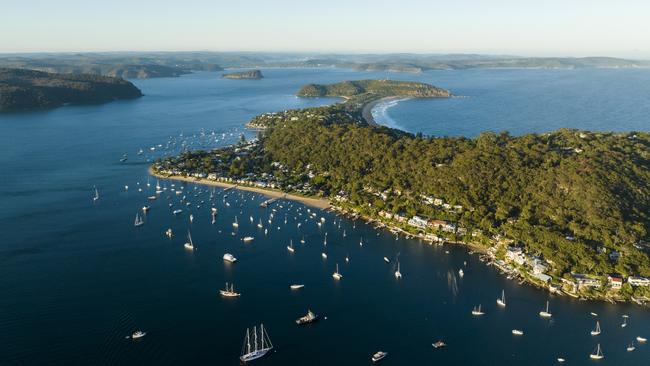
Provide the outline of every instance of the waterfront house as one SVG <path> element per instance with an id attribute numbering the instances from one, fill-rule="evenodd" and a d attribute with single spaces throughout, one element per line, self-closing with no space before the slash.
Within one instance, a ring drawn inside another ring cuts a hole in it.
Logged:
<path id="1" fill-rule="evenodd" d="M 425 219 L 418 216 L 413 216 L 412 218 L 408 220 L 408 224 L 411 226 L 421 229 L 425 229 L 428 225 L 428 221 Z"/>
<path id="2" fill-rule="evenodd" d="M 623 277 L 619 274 L 614 273 L 609 275 L 608 274 L 607 280 L 608 278 L 608 283 L 612 288 L 613 289 L 619 289 L 622 287 L 623 283 Z"/>
<path id="3" fill-rule="evenodd" d="M 630 285 L 635 286 L 650 286 L 650 278 L 641 277 L 635 276 L 630 276 L 627 281 Z"/>

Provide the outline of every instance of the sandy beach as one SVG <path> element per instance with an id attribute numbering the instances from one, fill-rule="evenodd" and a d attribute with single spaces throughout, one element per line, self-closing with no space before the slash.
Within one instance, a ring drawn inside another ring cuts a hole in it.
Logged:
<path id="1" fill-rule="evenodd" d="M 362 117 L 370 124 L 377 125 L 372 115 L 372 111 L 375 106 L 381 103 L 393 101 L 398 100 L 405 100 L 410 98 L 402 96 L 392 96 L 378 99 L 365 104 L 362 110 Z"/>
<path id="2" fill-rule="evenodd" d="M 259 193 L 271 198 L 281 198 L 300 202 L 308 206 L 322 209 L 326 209 L 330 207 L 329 199 L 305 197 L 297 195 L 291 194 L 276 190 L 249 186 L 239 185 L 198 178 L 179 176 L 168 176 L 156 174 L 150 168 L 149 170 L 150 175 L 158 178 L 185 182 L 225 188 L 232 188 L 244 191 Z"/>

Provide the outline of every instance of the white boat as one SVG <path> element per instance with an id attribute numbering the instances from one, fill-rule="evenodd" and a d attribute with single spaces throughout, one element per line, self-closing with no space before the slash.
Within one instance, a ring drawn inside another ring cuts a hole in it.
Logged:
<path id="1" fill-rule="evenodd" d="M 93 198 L 93 202 L 97 201 L 98 199 L 99 201 L 99 195 L 98 191 L 96 187 L 94 187 L 95 194 Z"/>
<path id="2" fill-rule="evenodd" d="M 235 220 L 232 224 L 233 227 L 237 228 L 239 225 L 238 221 L 237 216 L 235 216 Z"/>
<path id="3" fill-rule="evenodd" d="M 142 209 L 143 213 L 147 213 L 150 209 L 150 207 L 145 205 L 145 206 L 142 207 Z"/>
<path id="4" fill-rule="evenodd" d="M 319 315 L 318 315 L 314 313 L 310 310 L 308 310 L 308 313 L 304 316 L 299 318 L 295 321 L 297 325 L 303 325 L 313 323 L 319 320 Z"/>
<path id="5" fill-rule="evenodd" d="M 171 228 L 169 228 L 165 231 L 165 235 L 169 238 L 172 238 L 173 234 L 173 232 Z"/>
<path id="6" fill-rule="evenodd" d="M 253 217 L 251 216 L 250 215 L 249 219 L 252 224 L 254 221 Z"/>
<path id="7" fill-rule="evenodd" d="M 433 343 L 432 342 L 432 346 L 436 349 L 440 349 L 446 347 L 447 345 L 444 341 L 440 340 Z"/>
<path id="8" fill-rule="evenodd" d="M 290 284 L 290 289 L 295 290 L 301 289 L 306 285 L 302 284 L 292 284 L 291 286 Z"/>
<path id="9" fill-rule="evenodd" d="M 627 318 L 630 316 L 624 315 L 622 316 L 624 320 L 622 324 L 621 325 L 622 329 L 623 328 L 627 326 Z"/>
<path id="10" fill-rule="evenodd" d="M 305 242 L 304 236 L 303 236 L 300 241 L 301 244 L 304 244 Z"/>
<path id="11" fill-rule="evenodd" d="M 595 329 L 590 332 L 590 333 L 592 336 L 596 336 L 601 334 L 601 330 L 600 326 L 599 321 L 598 322 L 597 320 Z"/>
<path id="12" fill-rule="evenodd" d="M 263 226 L 260 218 L 258 225 L 257 223 L 257 227 L 259 228 L 263 228 Z"/>
<path id="13" fill-rule="evenodd" d="M 478 307 L 475 306 L 472 311 L 472 315 L 476 316 L 480 316 L 486 314 L 481 310 L 481 306 L 479 303 Z"/>
<path id="14" fill-rule="evenodd" d="M 505 293 L 503 289 L 501 298 L 497 299 L 496 302 L 499 306 L 504 307 L 506 307 Z"/>
<path id="15" fill-rule="evenodd" d="M 155 196 L 149 196 L 148 199 L 151 200 L 155 200 L 158 198 Z"/>
<path id="16" fill-rule="evenodd" d="M 228 262 L 233 263 L 237 261 L 237 260 L 233 255 L 229 253 L 225 253 L 223 256 L 223 260 L 227 261 Z"/>
<path id="17" fill-rule="evenodd" d="M 397 269 L 394 274 L 394 275 L 396 279 L 401 279 L 402 277 L 402 275 L 400 271 L 400 264 L 398 260 L 397 265 Z"/>
<path id="18" fill-rule="evenodd" d="M 557 360 L 557 362 L 562 363 L 566 362 L 565 361 L 565 359 L 561 357 L 558 357 Z"/>
<path id="19" fill-rule="evenodd" d="M 227 281 L 224 288 L 226 289 L 220 290 L 220 295 L 224 297 L 240 297 L 242 293 L 238 293 L 234 291 L 234 284 L 231 283 L 229 288 Z"/>
<path id="20" fill-rule="evenodd" d="M 627 353 L 628 352 L 631 352 L 635 350 L 636 348 L 633 342 L 629 344 L 626 348 Z"/>
<path id="21" fill-rule="evenodd" d="M 193 222 L 193 214 L 190 214 L 189 217 L 190 224 L 191 223 Z"/>
<path id="22" fill-rule="evenodd" d="M 324 252 L 322 252 L 321 255 L 323 259 L 327 259 L 327 254 Z"/>
<path id="23" fill-rule="evenodd" d="M 363 245 L 363 238 L 361 238 L 359 244 L 361 248 Z"/>
<path id="24" fill-rule="evenodd" d="M 350 263 L 348 262 L 350 261 L 348 256 L 346 256 L 345 259 L 346 263 Z"/>
<path id="25" fill-rule="evenodd" d="M 291 239 L 289 246 L 288 244 L 287 249 L 287 250 L 292 253 L 296 250 L 293 248 L 293 244 Z"/>
<path id="26" fill-rule="evenodd" d="M 552 317 L 552 313 L 550 313 L 549 308 L 549 301 L 547 301 L 546 305 L 546 309 L 539 312 L 539 314 L 541 317 L 548 318 Z"/>
<path id="27" fill-rule="evenodd" d="M 139 213 L 136 213 L 135 221 L 134 222 L 134 226 L 137 227 L 144 225 L 144 220 L 140 217 Z"/>
<path id="28" fill-rule="evenodd" d="M 461 278 L 464 276 L 464 271 L 461 269 L 459 269 L 458 273 Z"/>
<path id="29" fill-rule="evenodd" d="M 522 335 L 524 334 L 523 330 L 515 329 L 513 329 L 512 332 L 513 335 Z"/>
<path id="30" fill-rule="evenodd" d="M 258 359 L 266 355 L 273 347 L 273 346 L 267 332 L 266 332 L 262 323 L 259 328 L 255 327 L 251 331 L 247 328 L 240 360 L 244 363 Z"/>
<path id="31" fill-rule="evenodd" d="M 174 215 L 177 215 L 183 212 L 183 210 L 181 209 L 177 209 L 172 212 Z"/>
<path id="32" fill-rule="evenodd" d="M 377 351 L 371 358 L 372 362 L 375 363 L 380 361 L 385 358 L 388 354 L 388 352 L 381 351 Z"/>
<path id="33" fill-rule="evenodd" d="M 383 259 L 386 263 L 390 263 L 390 261 L 387 257 L 383 257 Z"/>
<path id="34" fill-rule="evenodd" d="M 242 239 L 243 241 L 243 242 L 247 243 L 253 241 L 254 239 L 255 238 L 251 236 L 247 236 Z"/>
<path id="35" fill-rule="evenodd" d="M 140 330 L 136 330 L 131 336 L 132 339 L 138 339 L 143 338 L 146 334 L 147 333 Z"/>
<path id="36" fill-rule="evenodd" d="M 188 229 L 188 243 L 187 241 L 184 245 L 184 247 L 189 250 L 194 250 L 194 247 L 190 232 Z"/>
<path id="37" fill-rule="evenodd" d="M 341 280 L 343 278 L 342 274 L 339 273 L 339 267 L 337 262 L 336 267 L 336 271 L 331 276 L 337 280 Z"/>
<path id="38" fill-rule="evenodd" d="M 647 338 L 641 337 L 642 336 L 637 336 L 636 339 L 639 343 L 643 343 L 647 342 Z"/>
<path id="39" fill-rule="evenodd" d="M 595 360 L 599 360 L 604 358 L 604 355 L 600 346 L 600 344 L 598 344 L 595 353 L 590 354 L 590 358 Z"/>

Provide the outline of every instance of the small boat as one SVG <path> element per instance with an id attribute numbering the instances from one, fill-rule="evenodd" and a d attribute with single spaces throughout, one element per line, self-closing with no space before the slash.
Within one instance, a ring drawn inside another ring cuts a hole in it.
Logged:
<path id="1" fill-rule="evenodd" d="M 308 310 L 308 313 L 304 316 L 299 318 L 295 321 L 297 325 L 302 325 L 311 323 L 315 322 L 319 320 L 319 316 L 311 311 L 312 310 Z"/>
<path id="2" fill-rule="evenodd" d="M 598 315 L 597 313 L 593 312 L 590 313 L 590 314 L 595 317 L 599 316 Z"/>
<path id="3" fill-rule="evenodd" d="M 194 247 L 190 232 L 188 229 L 188 243 L 187 241 L 184 245 L 185 249 L 192 250 L 194 250 Z"/>
<path id="4" fill-rule="evenodd" d="M 154 196 L 150 196 L 149 195 L 148 200 L 156 200 L 157 198 L 157 196 L 153 195 Z"/>
<path id="5" fill-rule="evenodd" d="M 622 324 L 621 325 L 622 329 L 623 328 L 627 326 L 627 318 L 630 316 L 624 315 L 622 316 L 623 318 L 624 319 Z"/>
<path id="6" fill-rule="evenodd" d="M 220 290 L 220 295 L 224 297 L 240 297 L 242 293 L 238 293 L 234 291 L 234 284 L 231 283 L 229 288 L 227 281 L 224 289 Z"/>
<path id="7" fill-rule="evenodd" d="M 348 262 L 350 261 L 348 256 L 346 256 L 345 259 L 346 263 L 350 263 Z"/>
<path id="8" fill-rule="evenodd" d="M 501 298 L 497 299 L 496 302 L 499 306 L 504 307 L 506 307 L 505 293 L 503 289 Z"/>
<path id="9" fill-rule="evenodd" d="M 229 253 L 225 253 L 223 256 L 223 260 L 227 261 L 228 262 L 233 263 L 237 261 L 237 260 L 233 255 Z"/>
<path id="10" fill-rule="evenodd" d="M 129 188 L 128 185 L 125 185 L 124 187 L 126 192 L 127 191 L 128 191 Z"/>
<path id="11" fill-rule="evenodd" d="M 639 343 L 643 343 L 647 342 L 647 338 L 641 337 L 642 336 L 637 336 L 636 339 Z"/>
<path id="12" fill-rule="evenodd" d="M 213 215 L 217 213 L 217 208 L 213 207 L 212 206 L 211 211 Z"/>
<path id="13" fill-rule="evenodd" d="M 250 236 L 247 236 L 242 239 L 244 243 L 246 243 L 250 242 L 254 240 L 254 237 Z"/>
<path id="14" fill-rule="evenodd" d="M 378 351 L 371 357 L 372 362 L 375 363 L 380 361 L 385 358 L 388 354 L 388 352 Z"/>
<path id="15" fill-rule="evenodd" d="M 244 363 L 258 359 L 266 355 L 273 347 L 267 332 L 265 330 L 263 324 L 261 324 L 258 331 L 258 327 L 253 327 L 252 332 L 247 328 L 243 347 L 242 354 L 239 359 Z"/>
<path id="16" fill-rule="evenodd" d="M 481 306 L 479 303 L 478 307 L 475 306 L 472 311 L 472 315 L 476 316 L 480 316 L 486 314 L 481 310 Z"/>
<path id="17" fill-rule="evenodd" d="M 402 275 L 400 271 L 400 264 L 398 260 L 397 265 L 397 269 L 394 274 L 394 275 L 396 279 L 401 279 L 402 277 Z"/>
<path id="18" fill-rule="evenodd" d="M 387 257 L 383 257 L 383 259 L 386 263 L 390 263 L 390 261 Z"/>
<path id="19" fill-rule="evenodd" d="M 343 277 L 341 273 L 340 275 L 339 269 L 338 262 L 336 265 L 336 271 L 331 276 L 337 280 L 341 280 Z"/>
<path id="20" fill-rule="evenodd" d="M 464 276 L 464 271 L 461 269 L 459 269 L 458 273 L 461 278 Z"/>
<path id="21" fill-rule="evenodd" d="M 293 244 L 291 239 L 289 246 L 288 244 L 287 249 L 287 250 L 292 253 L 296 250 L 293 248 Z"/>
<path id="22" fill-rule="evenodd" d="M 636 348 L 633 342 L 627 345 L 629 346 L 626 347 L 626 351 L 629 352 L 631 352 L 635 350 Z"/>
<path id="23" fill-rule="evenodd" d="M 147 333 L 140 330 L 136 330 L 131 336 L 132 339 L 138 339 L 143 338 L 146 334 Z"/>
<path id="24" fill-rule="evenodd" d="M 99 195 L 98 191 L 96 187 L 94 187 L 95 194 L 93 198 L 93 202 L 97 201 L 98 199 L 99 201 Z"/>
<path id="25" fill-rule="evenodd" d="M 235 215 L 235 220 L 232 224 L 233 227 L 237 228 L 239 225 L 237 217 Z"/>
<path id="26" fill-rule="evenodd" d="M 327 259 L 327 254 L 324 252 L 322 252 L 321 255 L 323 259 Z"/>
<path id="27" fill-rule="evenodd" d="M 136 213 L 135 221 L 134 222 L 134 226 L 137 227 L 144 225 L 144 220 L 140 217 L 139 213 Z"/>
<path id="28" fill-rule="evenodd" d="M 597 348 L 594 353 L 590 354 L 590 358 L 595 360 L 599 360 L 604 358 L 604 355 L 600 346 L 598 343 Z"/>
<path id="29" fill-rule="evenodd" d="M 565 361 L 565 359 L 561 357 L 558 357 L 557 360 L 558 363 L 564 363 Z"/>
<path id="30" fill-rule="evenodd" d="M 177 215 L 183 212 L 183 210 L 181 209 L 177 209 L 172 212 L 174 215 Z"/>
<path id="31" fill-rule="evenodd" d="M 146 205 L 142 207 L 142 211 L 145 213 L 149 211 L 150 210 L 150 206 L 146 206 Z"/>
<path id="32" fill-rule="evenodd" d="M 524 334 L 523 330 L 515 329 L 513 329 L 512 332 L 513 335 L 522 335 Z"/>
<path id="33" fill-rule="evenodd" d="M 191 223 L 193 222 L 193 214 L 190 214 L 189 217 L 190 224 Z"/>
<path id="34" fill-rule="evenodd" d="M 171 238 L 173 236 L 173 232 L 171 228 L 169 228 L 165 231 L 165 235 L 169 238 Z"/>
<path id="35" fill-rule="evenodd" d="M 291 286 L 290 284 L 290 289 L 295 290 L 301 289 L 306 285 L 302 284 L 292 284 Z"/>
<path id="36" fill-rule="evenodd" d="M 260 218 L 258 225 L 257 223 L 257 227 L 259 228 L 263 228 L 263 226 Z"/>
<path id="37" fill-rule="evenodd" d="M 440 340 L 432 344 L 432 346 L 436 349 L 438 349 L 446 347 L 447 345 L 444 341 Z"/>
<path id="38" fill-rule="evenodd" d="M 305 242 L 304 236 L 303 236 L 300 241 L 301 244 L 304 244 Z"/>
<path id="39" fill-rule="evenodd" d="M 596 336 L 601 334 L 601 330 L 599 322 L 597 320 L 595 329 L 590 332 L 590 333 L 592 336 Z"/>
<path id="40" fill-rule="evenodd" d="M 548 318 L 552 317 L 552 313 L 550 313 L 549 308 L 549 301 L 547 301 L 546 305 L 546 309 L 539 312 L 539 314 L 541 317 Z"/>

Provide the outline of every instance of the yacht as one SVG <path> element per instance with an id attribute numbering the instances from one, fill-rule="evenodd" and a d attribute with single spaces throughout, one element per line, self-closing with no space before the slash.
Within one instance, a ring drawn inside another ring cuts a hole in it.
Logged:
<path id="1" fill-rule="evenodd" d="M 627 352 L 631 352 L 635 350 L 637 348 L 634 346 L 634 342 L 633 342 L 629 344 L 628 345 L 626 348 Z"/>
<path id="2" fill-rule="evenodd" d="M 440 340 L 432 344 L 432 346 L 436 349 L 438 349 L 446 347 L 447 345 L 444 341 Z"/>
<path id="3" fill-rule="evenodd" d="M 305 243 L 304 234 L 300 241 L 301 244 L 304 244 Z"/>
<path id="4" fill-rule="evenodd" d="M 590 332 L 590 333 L 592 336 L 596 336 L 601 334 L 601 330 L 599 322 L 597 320 L 595 329 Z"/>
<path id="5" fill-rule="evenodd" d="M 315 322 L 319 320 L 319 316 L 311 311 L 312 310 L 308 310 L 308 312 L 305 316 L 301 317 L 295 321 L 297 325 L 303 325 Z"/>
<path id="6" fill-rule="evenodd" d="M 146 205 L 142 207 L 142 209 L 143 213 L 147 213 L 150 209 L 150 206 L 146 206 Z"/>
<path id="7" fill-rule="evenodd" d="M 247 327 L 242 353 L 239 360 L 244 363 L 258 359 L 266 355 L 273 347 L 273 346 L 267 332 L 264 328 L 262 323 L 259 328 L 255 327 L 250 331 Z"/>
<path id="8" fill-rule="evenodd" d="M 169 228 L 165 231 L 165 235 L 169 238 L 171 238 L 173 236 L 173 232 L 171 228 Z"/>
<path id="9" fill-rule="evenodd" d="M 458 273 L 461 278 L 464 276 L 464 271 L 461 269 L 459 269 Z"/>
<path id="10" fill-rule="evenodd" d="M 194 219 L 193 214 L 190 214 L 189 216 L 189 220 L 191 224 L 193 221 L 193 217 Z"/>
<path id="11" fill-rule="evenodd" d="M 254 237 L 250 236 L 247 236 L 242 239 L 244 243 L 246 243 L 250 242 L 254 240 Z"/>
<path id="12" fill-rule="evenodd" d="M 501 298 L 497 299 L 496 302 L 499 306 L 504 307 L 506 307 L 505 293 L 503 289 L 502 292 Z"/>
<path id="13" fill-rule="evenodd" d="M 240 297 L 242 293 L 238 293 L 234 291 L 234 284 L 231 283 L 229 288 L 227 281 L 225 285 L 225 289 L 220 290 L 220 295 L 224 297 Z"/>
<path id="14" fill-rule="evenodd" d="M 156 200 L 157 198 L 157 196 L 153 195 L 154 196 L 150 196 L 149 195 L 148 200 Z"/>
<path id="15" fill-rule="evenodd" d="M 397 269 L 394 274 L 394 275 L 396 279 L 401 279 L 402 277 L 402 275 L 400 271 L 400 264 L 398 260 L 397 265 Z"/>
<path id="16" fill-rule="evenodd" d="M 238 221 L 237 216 L 235 216 L 235 220 L 232 224 L 233 227 L 237 228 L 239 225 Z"/>
<path id="17" fill-rule="evenodd" d="M 558 357 L 557 360 L 558 363 L 564 363 L 565 361 L 565 359 L 561 357 Z"/>
<path id="18" fill-rule="evenodd" d="M 189 250 L 194 250 L 194 247 L 190 232 L 188 229 L 188 243 L 187 241 L 184 245 L 184 247 Z"/>
<path id="19" fill-rule="evenodd" d="M 263 226 L 260 218 L 258 225 L 257 223 L 257 227 L 261 229 L 262 227 L 263 229 Z"/>
<path id="20" fill-rule="evenodd" d="M 361 238 L 359 244 L 361 248 L 363 245 L 363 238 Z"/>
<path id="21" fill-rule="evenodd" d="M 183 212 L 183 210 L 181 209 L 177 209 L 172 212 L 174 215 L 177 215 Z"/>
<path id="22" fill-rule="evenodd" d="M 371 359 L 373 363 L 379 362 L 380 361 L 385 358 L 388 354 L 388 352 L 379 351 L 374 354 L 373 355 Z"/>
<path id="23" fill-rule="evenodd" d="M 99 201 L 99 195 L 98 191 L 96 187 L 94 187 L 95 194 L 93 198 L 93 202 L 97 201 L 98 199 Z"/>
<path id="24" fill-rule="evenodd" d="M 539 312 L 539 314 L 541 317 L 548 318 L 552 317 L 552 313 L 550 313 L 549 308 L 549 301 L 547 301 L 546 304 L 546 309 Z"/>
<path id="25" fill-rule="evenodd" d="M 302 284 L 292 284 L 291 286 L 290 284 L 290 289 L 295 290 L 301 289 L 306 285 Z"/>
<path id="26" fill-rule="evenodd" d="M 134 226 L 137 227 L 144 225 L 144 220 L 140 217 L 139 213 L 136 213 L 135 221 L 134 222 Z"/>
<path id="27" fill-rule="evenodd" d="M 233 255 L 229 253 L 225 253 L 223 256 L 223 260 L 227 261 L 228 262 L 233 263 L 237 261 L 237 257 L 236 259 Z"/>
<path id="28" fill-rule="evenodd" d="M 337 262 L 336 267 L 336 271 L 331 276 L 337 280 L 341 280 L 343 277 L 339 272 L 339 267 Z"/>
<path id="29" fill-rule="evenodd" d="M 604 355 L 600 346 L 600 344 L 598 344 L 595 353 L 590 354 L 590 358 L 595 360 L 599 360 L 604 358 Z"/>
<path id="30" fill-rule="evenodd" d="M 138 339 L 143 338 L 146 334 L 147 333 L 140 330 L 136 330 L 131 336 L 132 339 Z"/>
<path id="31" fill-rule="evenodd" d="M 621 325 L 622 329 L 623 328 L 627 326 L 627 320 L 629 317 L 628 315 L 624 315 L 622 316 L 623 318 L 623 323 Z"/>
<path id="32" fill-rule="evenodd" d="M 521 330 L 517 329 L 513 329 L 512 332 L 513 335 L 522 335 L 525 333 Z"/>
<path id="33" fill-rule="evenodd" d="M 479 303 L 478 307 L 475 306 L 472 311 L 472 315 L 476 316 L 480 316 L 486 314 L 481 310 L 481 306 Z"/>
<path id="34" fill-rule="evenodd" d="M 327 254 L 324 252 L 322 252 L 321 255 L 323 259 L 327 259 Z"/>
<path id="35" fill-rule="evenodd" d="M 390 263 L 390 261 L 387 257 L 383 257 L 383 259 L 386 263 Z"/>
<path id="36" fill-rule="evenodd" d="M 641 337 L 642 336 L 637 336 L 636 339 L 639 343 L 643 343 L 647 342 L 647 338 Z"/>

